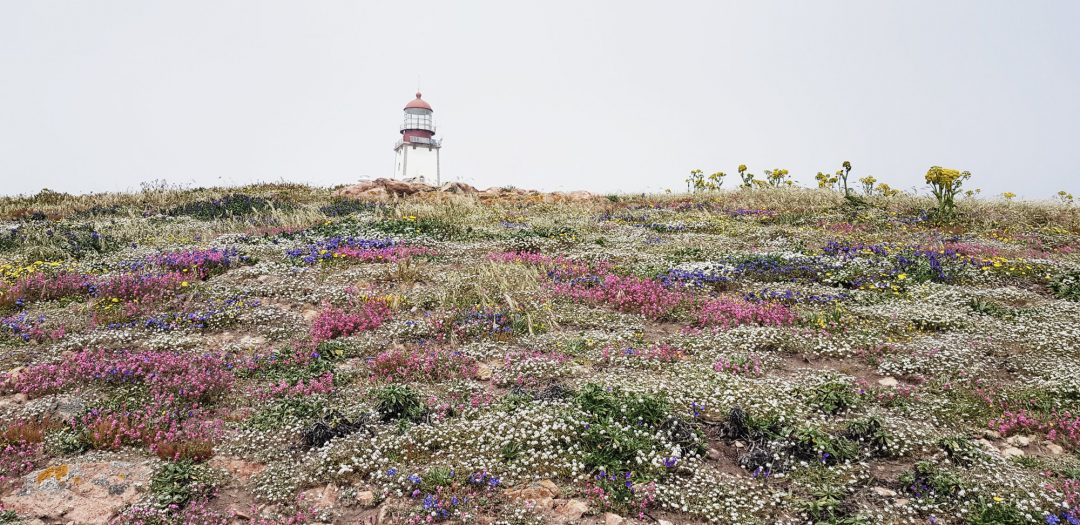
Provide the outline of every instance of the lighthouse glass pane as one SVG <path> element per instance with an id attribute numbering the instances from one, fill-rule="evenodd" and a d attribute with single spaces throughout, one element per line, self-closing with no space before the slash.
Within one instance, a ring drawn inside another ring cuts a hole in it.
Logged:
<path id="1" fill-rule="evenodd" d="M 404 120 L 404 127 L 407 129 L 423 129 L 428 130 L 433 129 L 433 118 L 429 115 L 422 115 L 406 114 Z"/>

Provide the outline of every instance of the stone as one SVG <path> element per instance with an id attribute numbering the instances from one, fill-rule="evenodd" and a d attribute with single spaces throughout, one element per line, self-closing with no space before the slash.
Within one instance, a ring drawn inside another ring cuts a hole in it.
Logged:
<path id="1" fill-rule="evenodd" d="M 337 502 L 340 492 L 337 486 L 332 483 L 320 488 L 318 487 L 302 491 L 301 496 L 305 502 L 311 504 L 320 509 L 327 509 L 333 507 Z"/>
<path id="2" fill-rule="evenodd" d="M 992 430 L 987 429 L 983 432 L 983 436 L 987 438 L 988 439 L 999 439 L 1001 438 L 1001 434 L 999 432 Z"/>
<path id="3" fill-rule="evenodd" d="M 1020 457 L 1025 455 L 1024 451 L 1017 447 L 1007 446 L 1002 449 L 1001 453 L 1007 458 L 1016 457 Z"/>
<path id="4" fill-rule="evenodd" d="M 892 388 L 896 387 L 899 383 L 896 378 L 887 376 L 878 380 L 877 382 L 880 386 Z"/>
<path id="5" fill-rule="evenodd" d="M 523 502 L 532 502 L 535 507 L 544 510 L 551 510 L 554 504 L 554 499 L 560 495 L 561 491 L 557 485 L 550 480 L 546 480 L 531 482 L 524 486 L 504 490 L 504 494 L 512 500 Z"/>
<path id="6" fill-rule="evenodd" d="M 311 308 L 309 308 L 302 311 L 302 317 L 306 322 L 310 322 L 314 320 L 319 314 L 318 310 Z"/>
<path id="7" fill-rule="evenodd" d="M 356 502 L 361 506 L 367 508 L 373 506 L 375 501 L 375 495 L 373 491 L 367 490 L 357 492 L 356 497 Z"/>
<path id="8" fill-rule="evenodd" d="M 623 525 L 626 520 L 621 516 L 617 514 L 611 513 L 606 513 L 603 515 L 604 525 Z"/>
<path id="9" fill-rule="evenodd" d="M 491 379 L 493 374 L 493 370 L 492 367 L 484 363 L 480 363 L 477 368 L 476 379 L 482 381 L 487 381 Z"/>
<path id="10" fill-rule="evenodd" d="M 673 523 L 667 520 L 666 520 L 661 519 L 657 520 L 657 525 L 674 525 Z"/>
<path id="11" fill-rule="evenodd" d="M 589 509 L 588 504 L 584 501 L 577 499 L 570 499 L 564 504 L 554 509 L 554 519 L 556 523 L 576 523 Z"/>
<path id="12" fill-rule="evenodd" d="M 1049 442 L 1044 446 L 1051 455 L 1060 455 L 1064 454 L 1064 448 L 1056 443 Z"/>
<path id="13" fill-rule="evenodd" d="M 1005 441 L 1011 445 L 1018 447 L 1023 448 L 1030 446 L 1033 440 L 1033 438 L 1029 436 L 1019 435 L 1009 437 Z"/>
<path id="14" fill-rule="evenodd" d="M 876 486 L 870 489 L 879 496 L 888 498 L 889 497 L 895 497 L 898 493 L 895 491 L 884 487 Z"/>
<path id="15" fill-rule="evenodd" d="M 413 195 L 418 193 L 434 191 L 435 187 L 420 183 L 413 183 L 384 178 L 380 178 L 370 181 L 365 181 L 339 189 L 334 193 L 338 196 L 355 198 L 359 199 L 368 198 L 390 197 L 391 196 L 400 197 Z"/>
<path id="16" fill-rule="evenodd" d="M 438 187 L 437 191 L 446 193 L 461 194 L 474 194 L 478 192 L 476 188 L 467 184 L 459 182 L 448 182 Z"/>
<path id="17" fill-rule="evenodd" d="M 737 440 L 734 442 L 734 446 L 737 448 L 743 448 L 746 446 L 745 442 Z"/>
<path id="18" fill-rule="evenodd" d="M 104 461 L 53 465 L 24 476 L 13 492 L 0 500 L 4 507 L 31 521 L 35 519 L 48 523 L 60 523 L 73 522 L 83 525 L 105 525 L 121 510 L 140 499 L 145 489 L 136 488 L 148 486 L 152 470 L 149 465 L 123 461 Z"/>
<path id="19" fill-rule="evenodd" d="M 707 451 L 707 457 L 713 460 L 717 460 L 721 459 L 722 455 L 718 449 L 714 448 L 709 448 Z"/>

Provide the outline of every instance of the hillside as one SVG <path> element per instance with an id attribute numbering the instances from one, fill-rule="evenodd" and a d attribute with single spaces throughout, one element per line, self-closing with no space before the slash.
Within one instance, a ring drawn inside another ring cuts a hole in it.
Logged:
<path id="1" fill-rule="evenodd" d="M 288 184 L 206 189 L 147 188 L 137 193 L 74 196 L 50 191 L 0 201 L 0 523 L 501 523 L 834 523 L 1066 523 L 1080 517 L 1080 212 L 1073 204 L 959 199 L 947 215 L 933 198 L 901 194 L 852 197 L 825 189 L 761 188 L 674 195 L 588 195 L 452 187 L 409 191 L 382 187 L 317 188 Z"/>

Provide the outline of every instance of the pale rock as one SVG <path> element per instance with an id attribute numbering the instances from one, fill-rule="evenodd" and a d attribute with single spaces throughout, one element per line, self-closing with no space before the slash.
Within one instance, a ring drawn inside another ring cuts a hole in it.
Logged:
<path id="1" fill-rule="evenodd" d="M 1001 438 L 1001 434 L 999 432 L 992 430 L 987 429 L 983 432 L 983 436 L 988 439 L 999 439 Z"/>
<path id="2" fill-rule="evenodd" d="M 892 388 L 896 387 L 899 383 L 896 378 L 887 376 L 880 379 L 877 382 L 880 386 Z"/>
<path id="3" fill-rule="evenodd" d="M 580 519 L 589 509 L 588 504 L 584 501 L 576 499 L 571 499 L 561 506 L 554 509 L 554 514 L 555 522 L 560 523 L 573 523 Z"/>
<path id="4" fill-rule="evenodd" d="M 340 492 L 337 486 L 333 484 L 327 484 L 326 487 L 309 489 L 301 493 L 305 502 L 312 504 L 317 508 L 323 509 L 332 508 L 336 503 Z"/>
<path id="5" fill-rule="evenodd" d="M 1064 448 L 1058 444 L 1050 442 L 1045 445 L 1048 452 L 1052 455 L 1060 455 L 1064 454 Z"/>
<path id="6" fill-rule="evenodd" d="M 889 497 L 895 497 L 898 493 L 895 491 L 884 487 L 875 486 L 871 490 L 879 496 L 888 498 Z"/>
<path id="7" fill-rule="evenodd" d="M 375 501 L 375 495 L 373 491 L 367 490 L 359 491 L 356 495 L 356 502 L 361 506 L 367 508 L 373 506 Z"/>
<path id="8" fill-rule="evenodd" d="M 481 363 L 477 366 L 476 379 L 482 381 L 487 381 L 491 379 L 493 374 L 492 367 L 484 363 Z"/>
<path id="9" fill-rule="evenodd" d="M 673 523 L 667 520 L 666 520 L 661 519 L 657 520 L 657 525 L 674 525 Z"/>
<path id="10" fill-rule="evenodd" d="M 546 480 L 531 482 L 524 486 L 504 490 L 504 494 L 512 500 L 523 502 L 532 502 L 536 508 L 544 510 L 551 510 L 554 503 L 554 499 L 560 495 L 561 491 L 557 485 L 550 480 Z"/>
<path id="11" fill-rule="evenodd" d="M 617 514 L 611 513 L 605 513 L 603 516 L 604 521 L 604 525 L 623 525 L 626 520 L 621 516 Z"/>
<path id="12" fill-rule="evenodd" d="M 738 440 L 734 442 L 734 446 L 737 448 L 743 448 L 747 445 L 742 441 L 738 441 Z"/>
<path id="13" fill-rule="evenodd" d="M 147 486 L 152 470 L 149 465 L 120 461 L 105 461 L 54 465 L 23 476 L 19 485 L 0 501 L 6 509 L 12 510 L 31 522 L 35 519 L 48 523 L 60 523 L 73 522 L 83 525 L 105 525 L 121 510 L 140 499 L 143 494 L 135 485 Z"/>
<path id="14" fill-rule="evenodd" d="M 1016 457 L 1020 457 L 1025 455 L 1024 451 L 1019 448 L 1009 446 L 1002 449 L 1001 453 L 1007 458 Z"/>
<path id="15" fill-rule="evenodd" d="M 721 459 L 722 455 L 718 449 L 714 448 L 709 448 L 707 451 L 707 457 L 713 460 L 717 460 Z"/>

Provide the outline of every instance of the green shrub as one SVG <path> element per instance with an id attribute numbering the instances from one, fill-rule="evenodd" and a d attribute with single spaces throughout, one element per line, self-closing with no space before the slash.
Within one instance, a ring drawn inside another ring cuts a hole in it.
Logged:
<path id="1" fill-rule="evenodd" d="M 1056 297 L 1069 301 L 1080 302 L 1080 270 L 1075 270 L 1061 274 L 1050 282 L 1049 287 Z"/>
<path id="2" fill-rule="evenodd" d="M 439 240 L 462 240 L 467 231 L 456 225 L 438 218 L 425 217 L 419 218 L 411 216 L 397 219 L 389 219 L 376 222 L 371 225 L 373 229 L 387 235 L 398 236 L 424 236 Z"/>
<path id="3" fill-rule="evenodd" d="M 155 503 L 158 507 L 166 508 L 172 505 L 182 508 L 193 498 L 206 495 L 212 490 L 216 483 L 213 470 L 206 466 L 185 460 L 176 462 L 167 462 L 160 466 L 153 474 L 150 481 L 150 490 Z"/>
<path id="4" fill-rule="evenodd" d="M 583 461 L 588 469 L 619 473 L 633 471 L 638 457 L 652 450 L 656 444 L 655 436 L 659 428 L 670 419 L 670 406 L 665 399 L 648 395 L 629 393 L 617 388 L 608 389 L 596 384 L 589 384 L 582 388 L 574 399 L 575 403 L 587 416 L 587 425 L 579 435 L 584 454 Z"/>
<path id="5" fill-rule="evenodd" d="M 904 472 L 899 479 L 903 490 L 915 497 L 926 499 L 930 501 L 946 501 L 953 498 L 963 487 L 955 474 L 939 469 L 935 464 L 928 461 L 920 461 L 913 466 L 911 470 Z"/>
<path id="6" fill-rule="evenodd" d="M 844 381 L 834 380 L 817 385 L 808 395 L 808 404 L 826 414 L 836 414 L 854 406 L 857 401 L 857 396 L 851 385 Z"/>
<path id="7" fill-rule="evenodd" d="M 426 414 L 426 409 L 418 392 L 407 386 L 394 384 L 378 388 L 373 392 L 373 396 L 376 400 L 376 408 L 383 422 L 398 421 L 420 421 Z"/>
<path id="8" fill-rule="evenodd" d="M 320 207 L 320 211 L 325 215 L 329 217 L 341 217 L 358 214 L 375 210 L 377 207 L 375 204 L 355 199 L 339 199 L 332 200 L 330 203 Z"/>
<path id="9" fill-rule="evenodd" d="M 670 406 L 666 399 L 651 395 L 628 393 L 618 388 L 607 389 L 597 384 L 590 383 L 584 386 L 576 396 L 575 401 L 581 409 L 598 419 L 617 421 L 633 424 L 643 424 L 655 427 L 670 416 Z"/>
<path id="10" fill-rule="evenodd" d="M 1029 523 L 1023 512 L 1014 505 L 1010 503 L 1004 502 L 980 500 L 970 514 L 966 522 L 964 522 L 970 525 L 1020 525 Z"/>
<path id="11" fill-rule="evenodd" d="M 312 421 L 321 416 L 324 410 L 326 401 L 323 396 L 314 395 L 305 397 L 290 397 L 270 402 L 268 406 L 255 414 L 245 422 L 246 426 L 262 430 L 276 429 L 281 428 L 292 423 Z"/>
<path id="12" fill-rule="evenodd" d="M 795 455 L 801 459 L 812 461 L 816 460 L 826 464 L 832 464 L 856 458 L 858 451 L 858 447 L 854 442 L 842 437 L 832 436 L 822 430 L 810 427 L 803 427 L 796 430 L 792 436 Z"/>
<path id="13" fill-rule="evenodd" d="M 249 195 L 241 193 L 233 193 L 226 195 L 219 199 L 194 201 L 177 206 L 167 211 L 169 216 L 186 216 L 205 221 L 245 217 L 251 215 L 263 213 L 275 207 L 271 200 L 262 197 Z"/>
<path id="14" fill-rule="evenodd" d="M 872 417 L 854 420 L 848 424 L 844 433 L 845 438 L 866 448 L 873 454 L 888 456 L 894 444 L 894 438 L 884 427 L 880 419 Z"/>

